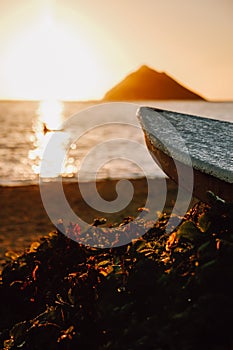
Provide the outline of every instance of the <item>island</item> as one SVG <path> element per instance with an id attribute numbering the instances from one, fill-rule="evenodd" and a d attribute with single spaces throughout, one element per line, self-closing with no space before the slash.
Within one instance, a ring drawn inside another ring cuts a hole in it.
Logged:
<path id="1" fill-rule="evenodd" d="M 120 101 L 125 100 L 129 101 L 136 100 L 204 100 L 204 98 L 188 89 L 183 86 L 164 72 L 158 72 L 147 66 L 143 65 L 137 70 L 133 72 L 127 76 L 120 82 L 106 93 L 104 97 L 104 101 Z"/>

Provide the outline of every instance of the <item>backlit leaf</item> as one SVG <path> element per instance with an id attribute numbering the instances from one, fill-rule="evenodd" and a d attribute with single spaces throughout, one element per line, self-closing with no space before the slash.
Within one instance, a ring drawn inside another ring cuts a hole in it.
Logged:
<path id="1" fill-rule="evenodd" d="M 186 239 L 192 242 L 201 238 L 202 237 L 201 232 L 197 227 L 192 221 L 185 221 L 187 222 L 183 222 L 181 226 L 179 228 L 177 232 L 177 237 L 180 238 Z"/>

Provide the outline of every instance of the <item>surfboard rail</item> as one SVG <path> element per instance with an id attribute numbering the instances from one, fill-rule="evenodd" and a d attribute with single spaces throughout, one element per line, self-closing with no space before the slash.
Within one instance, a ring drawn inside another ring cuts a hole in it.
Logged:
<path id="1" fill-rule="evenodd" d="M 232 151 L 233 147 L 233 123 L 181 113 L 149 107 L 140 107 L 137 113 L 138 118 L 143 129 L 147 146 L 152 156 L 168 177 L 190 190 L 190 182 L 187 178 L 191 176 L 190 168 L 192 172 L 193 195 L 203 201 L 207 201 L 206 191 L 211 191 L 225 200 L 233 202 L 233 156 Z M 188 181 L 180 181 L 180 175 L 184 180 L 186 176 Z"/>

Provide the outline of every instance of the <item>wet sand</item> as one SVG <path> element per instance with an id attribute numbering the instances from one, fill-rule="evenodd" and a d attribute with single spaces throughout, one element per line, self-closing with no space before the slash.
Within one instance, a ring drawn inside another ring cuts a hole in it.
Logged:
<path id="1" fill-rule="evenodd" d="M 0 264 L 4 262 L 6 252 L 9 251 L 20 253 L 30 246 L 32 242 L 37 241 L 43 236 L 55 229 L 48 216 L 44 208 L 41 198 L 39 186 L 35 185 L 30 186 L 12 187 L 0 187 L 0 195 L 2 206 L 0 213 Z M 63 186 L 67 200 L 74 212 L 83 220 L 88 223 L 92 223 L 95 218 L 100 217 L 105 217 L 108 223 L 112 223 L 121 222 L 124 217 L 131 216 L 137 216 L 137 209 L 146 205 L 148 190 L 148 184 L 146 178 L 130 180 L 134 188 L 134 195 L 132 200 L 128 206 L 119 212 L 113 213 L 106 213 L 98 211 L 88 206 L 83 199 L 78 186 L 76 183 L 64 183 Z M 177 191 L 176 185 L 170 179 L 154 179 L 149 180 L 153 203 L 155 203 L 154 211 L 157 209 L 156 204 L 160 202 L 162 196 L 164 198 L 164 183 L 167 183 L 167 197 L 165 193 L 165 205 L 164 210 L 170 213 L 176 199 Z M 106 200 L 110 201 L 116 198 L 116 180 L 104 180 L 97 183 L 97 188 L 101 196 Z M 56 197 L 56 190 L 55 186 L 48 186 L 48 193 L 54 206 L 59 206 L 60 204 Z M 93 195 L 90 183 L 83 183 L 87 198 Z"/>

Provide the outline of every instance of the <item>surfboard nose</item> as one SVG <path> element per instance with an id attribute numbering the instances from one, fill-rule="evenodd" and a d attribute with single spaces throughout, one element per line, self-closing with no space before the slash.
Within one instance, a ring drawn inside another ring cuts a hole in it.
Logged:
<path id="1" fill-rule="evenodd" d="M 168 176 L 178 184 L 185 187 L 190 191 L 192 186 L 193 195 L 202 200 L 207 201 L 206 192 L 210 190 L 220 197 L 228 201 L 233 201 L 233 157 L 232 153 L 233 145 L 233 123 L 207 118 L 164 110 L 147 107 L 142 107 L 136 112 L 145 136 L 147 146 L 154 159 Z M 193 179 L 189 179 L 185 177 L 193 177 Z"/>

